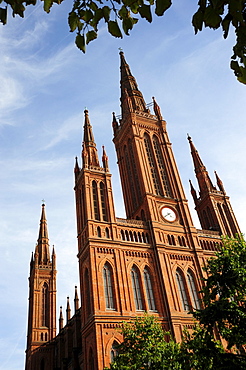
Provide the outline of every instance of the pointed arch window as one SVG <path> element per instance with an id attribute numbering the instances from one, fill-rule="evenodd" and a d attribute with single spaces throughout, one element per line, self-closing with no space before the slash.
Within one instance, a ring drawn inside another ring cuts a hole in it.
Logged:
<path id="1" fill-rule="evenodd" d="M 196 289 L 195 279 L 193 274 L 189 269 L 187 273 L 188 284 L 190 292 L 192 304 L 192 307 L 196 309 L 200 309 L 200 301 L 198 296 L 197 287 Z"/>
<path id="2" fill-rule="evenodd" d="M 156 309 L 154 297 L 151 278 L 149 271 L 147 267 L 145 267 L 144 272 L 144 278 L 146 294 L 147 295 L 148 307 L 150 311 L 155 311 Z"/>
<path id="3" fill-rule="evenodd" d="M 163 194 L 160 183 L 158 173 L 156 164 L 152 150 L 152 148 L 149 136 L 146 134 L 144 134 L 144 142 L 148 160 L 151 173 L 154 187 L 155 191 L 156 194 L 159 195 L 163 196 Z"/>
<path id="4" fill-rule="evenodd" d="M 112 345 L 110 353 L 110 357 L 111 363 L 113 362 L 115 358 L 118 354 L 118 347 L 119 345 L 115 340 Z"/>
<path id="5" fill-rule="evenodd" d="M 102 215 L 103 221 L 107 221 L 107 214 L 105 198 L 105 187 L 103 182 L 100 182 L 100 193 L 101 203 Z"/>
<path id="6" fill-rule="evenodd" d="M 109 263 L 107 262 L 104 266 L 103 271 L 104 289 L 106 305 L 107 310 L 108 309 L 115 309 L 114 299 L 113 290 L 113 278 L 112 269 Z"/>
<path id="7" fill-rule="evenodd" d="M 158 139 L 154 134 L 153 139 L 153 143 L 154 149 L 156 156 L 161 176 L 163 187 L 165 192 L 165 196 L 170 197 L 172 197 L 172 194 L 169 181 L 168 178 L 166 168 L 161 151 L 160 144 Z"/>
<path id="8" fill-rule="evenodd" d="M 48 284 L 46 283 L 44 283 L 42 290 L 42 326 L 48 327 L 49 325 L 49 299 Z"/>
<path id="9" fill-rule="evenodd" d="M 185 311 L 189 311 L 189 307 L 187 295 L 186 291 L 185 286 L 184 278 L 182 272 L 178 269 L 176 272 L 176 280 L 180 297 L 182 304 L 183 308 Z"/>
<path id="10" fill-rule="evenodd" d="M 99 211 L 98 198 L 98 194 L 97 185 L 96 181 L 93 181 L 92 184 L 92 190 L 93 200 L 94 214 L 95 220 L 100 220 Z"/>
<path id="11" fill-rule="evenodd" d="M 140 279 L 139 272 L 136 266 L 133 266 L 132 270 L 131 271 L 132 284 L 134 296 L 135 305 L 137 310 L 143 310 L 143 305 L 142 294 L 140 286 Z"/>

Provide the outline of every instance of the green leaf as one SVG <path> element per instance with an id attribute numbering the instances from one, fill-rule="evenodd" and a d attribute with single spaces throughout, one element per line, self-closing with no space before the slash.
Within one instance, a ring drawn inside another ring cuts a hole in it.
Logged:
<path id="1" fill-rule="evenodd" d="M 51 8 L 53 4 L 53 0 L 44 0 L 44 11 L 48 13 L 49 13 Z"/>
<path id="2" fill-rule="evenodd" d="M 139 13 L 143 19 L 144 17 L 150 24 L 152 21 L 152 17 L 150 5 L 143 4 L 138 10 L 139 10 Z"/>
<path id="3" fill-rule="evenodd" d="M 96 32 L 92 30 L 90 31 L 88 31 L 86 35 L 86 43 L 88 46 L 89 42 L 90 42 L 95 39 L 97 38 L 97 32 Z"/>
<path id="4" fill-rule="evenodd" d="M 94 26 L 95 31 L 97 28 L 97 26 L 99 22 L 103 17 L 103 12 L 102 8 L 99 8 L 95 11 L 94 16 L 90 22 L 90 24 L 93 28 Z"/>
<path id="5" fill-rule="evenodd" d="M 122 24 L 123 29 L 126 35 L 129 35 L 129 29 L 130 31 L 133 27 L 135 23 L 136 24 L 138 21 L 138 19 L 130 17 L 129 17 L 125 19 L 123 19 Z"/>
<path id="6" fill-rule="evenodd" d="M 204 19 L 205 25 L 211 28 L 216 29 L 220 26 L 222 19 L 221 17 L 212 6 L 208 6 L 205 11 L 204 15 Z"/>
<path id="7" fill-rule="evenodd" d="M 86 50 L 85 42 L 85 38 L 84 35 L 78 34 L 77 34 L 75 42 L 76 45 L 84 54 Z"/>
<path id="8" fill-rule="evenodd" d="M 7 22 L 7 7 L 5 8 L 0 8 L 0 21 L 4 26 Z"/>
<path id="9" fill-rule="evenodd" d="M 109 21 L 111 9 L 107 6 L 104 6 L 102 9 L 104 18 L 107 23 Z"/>
<path id="10" fill-rule="evenodd" d="M 72 12 L 69 13 L 68 19 L 68 23 L 70 28 L 70 32 L 75 32 L 73 31 L 77 28 L 79 20 L 79 19 L 76 13 L 72 11 Z"/>
<path id="11" fill-rule="evenodd" d="M 172 5 L 172 1 L 170 0 L 156 0 L 156 4 L 155 13 L 157 16 L 162 16 L 167 9 Z"/>
<path id="12" fill-rule="evenodd" d="M 115 21 L 109 21 L 108 24 L 108 32 L 113 36 L 118 38 L 122 38 L 122 34 L 119 27 L 117 22 Z"/>
<path id="13" fill-rule="evenodd" d="M 85 14 L 84 14 L 83 18 L 86 23 L 90 23 L 89 22 L 93 17 L 94 16 L 91 10 L 90 9 L 86 9 L 88 10 L 85 10 Z"/>
<path id="14" fill-rule="evenodd" d="M 92 1 L 87 5 L 94 11 L 96 11 L 98 8 L 97 4 L 93 1 Z"/>
<path id="15" fill-rule="evenodd" d="M 222 23 L 223 35 L 223 37 L 226 39 L 228 35 L 230 25 L 231 21 L 231 18 L 229 14 L 223 19 Z"/>
<path id="16" fill-rule="evenodd" d="M 128 17 L 129 17 L 129 12 L 125 5 L 123 5 L 119 11 L 118 14 L 122 19 L 124 19 Z"/>
<path id="17" fill-rule="evenodd" d="M 193 24 L 195 31 L 195 35 L 198 31 L 202 31 L 203 24 L 204 18 L 204 13 L 200 10 L 198 10 L 193 16 L 192 20 L 192 24 Z"/>

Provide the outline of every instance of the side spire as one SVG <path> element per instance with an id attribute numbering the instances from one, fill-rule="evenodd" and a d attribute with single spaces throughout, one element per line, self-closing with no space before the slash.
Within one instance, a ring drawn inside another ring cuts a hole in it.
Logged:
<path id="1" fill-rule="evenodd" d="M 103 151 L 102 160 L 103 166 L 105 170 L 105 171 L 109 171 L 108 158 L 107 154 L 106 153 L 105 147 L 103 145 L 102 147 Z"/>
<path id="2" fill-rule="evenodd" d="M 222 180 L 220 179 L 216 171 L 214 171 L 215 173 L 215 175 L 218 187 L 223 194 L 226 194 Z"/>
<path id="3" fill-rule="evenodd" d="M 195 147 L 190 136 L 188 134 L 188 140 L 190 145 L 192 158 L 193 158 L 194 167 L 200 191 L 200 196 L 202 197 L 205 193 L 210 192 L 216 190 L 212 183 L 205 166 L 204 165 L 200 157 L 198 152 Z"/>
<path id="4" fill-rule="evenodd" d="M 121 79 L 120 83 L 121 87 L 121 97 L 122 119 L 130 112 L 138 111 L 142 111 L 147 112 L 146 104 L 144 100 L 143 96 L 137 85 L 136 80 L 131 73 L 130 68 L 125 59 L 124 54 L 121 50 L 120 53 L 120 65 Z"/>
<path id="5" fill-rule="evenodd" d="M 76 312 L 79 308 L 79 300 L 77 290 L 77 286 L 75 286 L 75 291 L 74 304 L 74 308 L 75 314 Z"/>
<path id="6" fill-rule="evenodd" d="M 96 144 L 94 140 L 94 137 L 91 124 L 90 123 L 88 110 L 86 109 L 84 112 L 85 116 L 84 127 L 83 147 L 82 154 L 83 162 L 84 166 L 85 164 L 89 166 L 99 166 L 98 154 L 97 151 Z M 86 157 L 86 162 L 85 160 Z"/>

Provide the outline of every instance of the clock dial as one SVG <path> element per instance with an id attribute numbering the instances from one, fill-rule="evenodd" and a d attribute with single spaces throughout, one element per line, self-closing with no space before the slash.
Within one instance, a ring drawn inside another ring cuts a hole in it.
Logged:
<path id="1" fill-rule="evenodd" d="M 177 217 L 175 211 L 172 209 L 168 207 L 163 207 L 161 210 L 161 214 L 163 218 L 167 221 L 171 222 L 175 221 Z"/>

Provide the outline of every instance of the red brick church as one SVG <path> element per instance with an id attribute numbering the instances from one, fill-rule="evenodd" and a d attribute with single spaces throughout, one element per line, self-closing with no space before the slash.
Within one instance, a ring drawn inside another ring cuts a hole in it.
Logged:
<path id="1" fill-rule="evenodd" d="M 190 137 L 188 137 L 199 189 L 198 194 L 191 183 L 191 191 L 202 228 L 198 230 L 194 227 L 168 135 L 165 121 L 162 116 L 160 108 L 154 98 L 151 107 L 147 106 L 122 52 L 120 52 L 121 90 L 121 116 L 118 120 L 113 113 L 113 130 L 127 218 L 116 218 L 107 154 L 104 149 L 100 163 L 88 112 L 85 110 L 82 157 L 81 161 L 76 159 L 74 171 L 77 220 L 78 253 L 80 281 L 80 306 L 77 289 L 75 289 L 73 316 L 68 298 L 64 324 L 63 311 L 60 311 L 58 335 L 56 327 L 56 255 L 54 250 L 50 253 L 47 224 L 44 204 L 42 210 L 38 240 L 30 265 L 29 290 L 29 308 L 26 359 L 26 370 L 103 370 L 111 361 L 115 353 L 115 347 L 122 339 L 119 329 L 121 322 L 141 315 L 146 311 L 157 317 L 165 328 L 180 342 L 182 329 L 191 327 L 194 321 L 188 312 L 192 307 L 199 308 L 202 268 L 221 242 L 221 235 L 232 235 L 241 233 L 222 182 L 215 172 L 217 187 L 213 183 Z"/>

